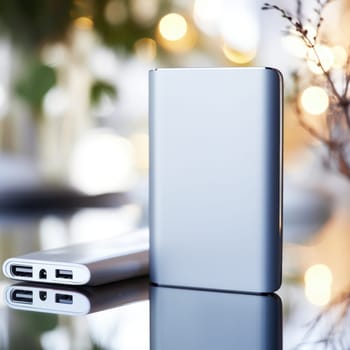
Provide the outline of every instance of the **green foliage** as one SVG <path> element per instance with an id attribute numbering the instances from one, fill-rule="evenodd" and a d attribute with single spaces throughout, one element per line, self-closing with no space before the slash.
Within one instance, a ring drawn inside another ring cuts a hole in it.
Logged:
<path id="1" fill-rule="evenodd" d="M 36 110 L 40 110 L 43 97 L 50 88 L 55 85 L 56 81 L 55 73 L 53 69 L 41 63 L 37 60 L 33 60 L 32 62 L 27 65 L 25 73 L 16 84 L 16 90 L 17 94 Z"/>
<path id="2" fill-rule="evenodd" d="M 113 47 L 121 47 L 128 52 L 132 51 L 135 41 L 143 37 L 153 37 L 155 28 L 155 23 L 150 23 L 147 25 L 141 24 L 136 21 L 129 15 L 124 22 L 118 25 L 113 25 L 106 22 L 105 15 L 105 7 L 109 0 L 101 0 L 97 1 L 94 1 L 94 22 L 96 30 L 107 45 Z M 126 8 L 130 7 L 130 1 L 120 0 L 125 3 Z"/>
<path id="3" fill-rule="evenodd" d="M 99 102 L 100 98 L 104 95 L 108 95 L 111 97 L 116 97 L 117 93 L 116 88 L 112 85 L 106 82 L 102 81 L 95 81 L 92 86 L 90 92 L 90 98 L 91 104 L 95 104 Z"/>
<path id="4" fill-rule="evenodd" d="M 19 46 L 27 48 L 40 46 L 46 43 L 56 41 L 63 40 L 69 27 L 72 19 L 70 13 L 74 0 L 0 0 L 0 25 Z"/>
<path id="5" fill-rule="evenodd" d="M 131 54 L 138 39 L 146 37 L 154 37 L 158 19 L 156 18 L 148 23 L 141 23 L 132 14 L 132 2 L 127 0 L 118 0 L 125 8 L 127 14 L 124 21 L 118 24 L 111 24 L 106 18 L 106 7 L 111 0 L 0 0 L 0 34 L 6 33 L 20 49 L 18 52 L 24 52 L 27 57 L 35 57 L 35 60 L 27 60 L 24 65 L 23 76 L 19 75 L 19 80 L 15 85 L 16 93 L 37 111 L 40 111 L 43 98 L 45 94 L 55 83 L 55 73 L 53 69 L 40 63 L 38 53 L 42 46 L 56 42 L 69 42 L 68 33 L 75 20 L 81 16 L 90 17 L 93 21 L 93 29 L 106 45 Z M 96 103 L 104 93 L 116 97 L 116 88 L 106 82 L 96 81 L 91 88 L 91 104 Z M 158 10 L 158 16 L 170 10 L 171 0 L 160 0 Z"/>
<path id="6" fill-rule="evenodd" d="M 21 47 L 30 48 L 36 48 L 48 43 L 60 41 L 64 41 L 68 31 L 74 20 L 80 16 L 86 16 L 92 18 L 94 22 L 94 28 L 108 46 L 115 47 L 121 47 L 127 52 L 132 50 L 134 42 L 143 37 L 153 37 L 157 22 L 156 20 L 151 23 L 140 23 L 130 15 L 131 1 L 122 0 L 128 13 L 126 20 L 122 23 L 115 25 L 108 23 L 105 17 L 105 10 L 109 0 L 82 0 L 78 1 L 66 0 L 0 0 L 0 26 L 1 30 L 7 32 L 14 41 Z M 169 0 L 164 0 L 160 2 L 160 13 L 169 8 Z"/>

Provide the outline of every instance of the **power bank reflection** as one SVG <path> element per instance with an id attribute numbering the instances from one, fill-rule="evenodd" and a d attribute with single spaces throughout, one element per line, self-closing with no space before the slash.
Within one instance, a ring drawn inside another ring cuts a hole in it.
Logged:
<path id="1" fill-rule="evenodd" d="M 238 349 L 261 350 L 282 350 L 282 306 L 280 298 L 276 294 L 262 295 L 242 294 L 173 288 L 152 286 L 150 291 L 151 309 L 151 350 L 159 350 L 163 349 L 172 350 L 210 350 L 214 349 L 227 350 Z"/>
<path id="2" fill-rule="evenodd" d="M 29 283 L 23 282 L 14 284 L 7 287 L 4 292 L 4 299 L 6 303 L 10 308 L 29 311 L 78 316 L 105 310 L 148 299 L 148 294 L 149 282 L 148 278 L 142 277 L 109 284 L 97 287 L 76 287 Z"/>

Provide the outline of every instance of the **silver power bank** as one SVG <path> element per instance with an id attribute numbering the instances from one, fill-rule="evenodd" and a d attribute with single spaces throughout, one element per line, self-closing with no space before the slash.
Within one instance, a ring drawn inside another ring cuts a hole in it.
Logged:
<path id="1" fill-rule="evenodd" d="M 262 293 L 272 292 L 278 289 L 281 283 L 282 217 L 282 76 L 276 69 L 262 68 L 230 68 L 156 69 L 149 72 L 150 104 L 150 275 L 153 283 L 160 285 Z"/>
<path id="2" fill-rule="evenodd" d="M 77 287 L 57 285 L 21 282 L 8 286 L 4 292 L 4 299 L 6 303 L 10 308 L 27 311 L 50 313 L 69 315 L 84 315 L 113 308 L 140 301 L 144 301 L 148 299 L 148 294 L 149 282 L 147 277 L 140 277 L 96 287 L 84 286 Z"/>
<path id="3" fill-rule="evenodd" d="M 103 240 L 67 246 L 61 248 L 39 251 L 8 259 L 3 264 L 3 272 L 5 276 L 14 279 L 23 281 L 71 285 L 99 285 L 148 274 L 148 261 L 149 239 L 148 229 L 142 229 L 136 231 L 119 235 L 115 237 Z"/>
<path id="4" fill-rule="evenodd" d="M 150 292 L 151 350 L 158 350 L 191 350 L 210 350 L 214 349 L 227 350 L 282 350 L 282 304 L 280 298 L 274 294 L 264 295 L 221 292 L 202 290 L 197 290 L 152 286 Z"/>

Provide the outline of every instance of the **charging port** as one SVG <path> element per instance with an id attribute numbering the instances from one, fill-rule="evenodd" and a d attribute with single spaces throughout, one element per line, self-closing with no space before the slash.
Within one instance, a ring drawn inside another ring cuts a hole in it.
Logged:
<path id="1" fill-rule="evenodd" d="M 45 269 L 41 269 L 39 272 L 39 279 L 46 279 L 47 277 L 47 271 Z"/>
<path id="2" fill-rule="evenodd" d="M 39 291 L 39 296 L 40 300 L 45 301 L 47 298 L 47 292 L 45 291 Z"/>
<path id="3" fill-rule="evenodd" d="M 19 265 L 11 265 L 10 269 L 11 273 L 13 276 L 24 277 L 32 277 L 33 273 L 33 269 L 31 266 Z"/>
<path id="4" fill-rule="evenodd" d="M 11 298 L 14 302 L 18 302 L 23 303 L 32 304 L 33 300 L 33 292 L 28 290 L 15 289 L 12 293 L 11 296 Z"/>
<path id="5" fill-rule="evenodd" d="M 73 279 L 73 274 L 72 270 L 56 269 L 55 274 L 56 278 L 69 279 Z"/>
<path id="6" fill-rule="evenodd" d="M 73 302 L 73 296 L 68 294 L 58 294 L 58 292 L 55 296 L 55 299 L 56 303 L 65 304 L 72 304 Z"/>

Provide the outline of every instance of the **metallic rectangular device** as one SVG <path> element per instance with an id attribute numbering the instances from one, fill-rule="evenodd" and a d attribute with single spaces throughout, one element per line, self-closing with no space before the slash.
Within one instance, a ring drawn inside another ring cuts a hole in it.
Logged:
<path id="1" fill-rule="evenodd" d="M 282 304 L 280 298 L 274 294 L 263 295 L 235 293 L 201 290 L 197 290 L 152 286 L 150 292 L 151 350 L 176 350 L 180 349 L 203 350 L 211 350 L 215 349 L 226 350 L 282 350 Z"/>
<path id="2" fill-rule="evenodd" d="M 4 300 L 9 307 L 15 309 L 28 311 L 72 315 L 85 315 L 91 313 L 118 307 L 131 303 L 148 300 L 149 279 L 145 277 L 142 277 L 111 283 L 101 286 L 94 287 L 86 286 L 68 286 L 48 284 L 22 282 L 11 285 L 6 288 L 4 292 Z"/>
<path id="3" fill-rule="evenodd" d="M 112 238 L 96 241 L 72 245 L 54 249 L 38 251 L 8 259 L 3 263 L 3 272 L 5 276 L 13 279 L 32 282 L 72 285 L 100 285 L 148 274 L 149 268 L 148 264 L 149 238 L 148 229 L 142 229 L 119 235 Z"/>
<path id="4" fill-rule="evenodd" d="M 155 69 L 150 72 L 150 270 L 152 282 L 161 285 L 263 293 L 276 291 L 281 285 L 282 158 L 282 76 L 276 69 L 260 67 L 256 68 L 231 68 Z"/>

